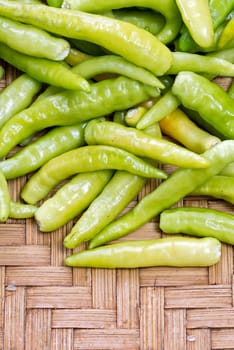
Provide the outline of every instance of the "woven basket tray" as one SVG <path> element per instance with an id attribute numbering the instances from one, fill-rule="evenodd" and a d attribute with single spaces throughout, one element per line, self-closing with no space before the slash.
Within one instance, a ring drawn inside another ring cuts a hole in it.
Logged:
<path id="1" fill-rule="evenodd" d="M 11 220 L 0 224 L 0 341 L 0 349 L 9 350 L 109 350 L 187 350 L 234 349 L 234 312 L 233 247 L 222 244 L 222 260 L 216 265 L 209 268 L 168 268 L 164 267 L 120 270 L 73 268 L 65 267 L 63 261 L 68 252 L 63 247 L 63 240 L 72 223 L 63 228 L 48 234 L 40 233 L 34 220 Z M 223 201 L 202 197 L 187 197 L 177 206 L 188 205 L 212 208 L 234 213 L 233 206 Z M 161 237 L 157 218 L 128 236 L 128 239 Z M 26 179 L 22 177 L 9 183 L 12 200 L 19 200 L 19 192 Z M 0 83 L 0 89 L 4 88 L 9 82 L 17 76 L 17 70 L 7 66 L 5 77 Z M 150 180 L 136 200 L 143 196 L 156 186 L 154 180 Z M 224 88 L 228 86 L 230 80 L 226 78 L 218 81 Z M 135 205 L 135 200 L 130 205 Z"/>

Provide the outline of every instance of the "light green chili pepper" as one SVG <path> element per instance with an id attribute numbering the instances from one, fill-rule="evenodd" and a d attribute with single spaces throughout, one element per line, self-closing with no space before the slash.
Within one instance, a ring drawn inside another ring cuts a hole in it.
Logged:
<path id="1" fill-rule="evenodd" d="M 25 24 L 12 20 L 0 16 L 0 30 L 1 42 L 7 45 L 13 49 L 22 53 L 33 56 L 45 58 L 53 60 L 63 60 L 69 54 L 70 46 L 69 42 L 67 40 L 53 36 L 47 32 L 34 26 Z"/>
<path id="2" fill-rule="evenodd" d="M 70 249 L 74 248 L 84 241 L 88 241 L 92 238 L 109 223 L 129 204 L 131 200 L 133 200 L 143 187 L 146 182 L 145 178 L 122 171 L 117 171 L 98 197 L 93 201 L 89 207 L 78 220 L 76 224 L 73 227 L 70 233 L 65 237 L 64 246 Z"/>
<path id="3" fill-rule="evenodd" d="M 34 174 L 25 185 L 21 193 L 21 197 L 28 203 L 33 204 L 46 196 L 52 188 L 65 179 L 80 172 L 97 171 L 97 170 L 112 169 L 125 170 L 137 175 L 149 178 L 151 177 L 164 179 L 167 177 L 166 173 L 143 160 L 124 150 L 115 147 L 100 145 L 95 146 L 86 146 L 66 152 L 59 156 L 55 157 L 49 161 Z"/>
<path id="4" fill-rule="evenodd" d="M 57 126 L 70 125 L 109 114 L 115 111 L 124 110 L 150 98 L 160 95 L 158 89 L 156 89 L 125 77 L 119 77 L 115 79 L 110 79 L 91 84 L 91 91 L 87 93 L 80 91 L 67 90 L 45 98 L 11 118 L 0 131 L 0 157 L 4 156 L 18 144 L 37 131 L 53 126 Z"/>
<path id="5" fill-rule="evenodd" d="M 85 250 L 67 257 L 65 261 L 66 266 L 106 268 L 134 268 L 160 266 L 189 267 L 194 266 L 209 266 L 215 264 L 220 260 L 221 252 L 221 243 L 216 239 L 211 237 L 201 238 L 172 237 L 153 240 L 140 240 L 127 242 L 123 242 L 104 246 L 95 249 Z"/>
<path id="6" fill-rule="evenodd" d="M 77 175 L 64 185 L 50 198 L 45 201 L 38 209 L 35 214 L 35 218 L 39 226 L 40 231 L 45 232 L 56 230 L 80 214 L 92 203 L 108 182 L 113 174 L 113 170 L 102 170 L 85 173 L 81 173 Z"/>
<path id="7" fill-rule="evenodd" d="M 150 193 L 143 197 L 133 209 L 129 211 L 118 219 L 106 226 L 103 230 L 99 232 L 99 241 L 95 240 L 95 245 L 91 245 L 94 247 L 114 240 L 126 235 L 140 227 L 156 216 L 164 210 L 169 208 L 190 193 L 197 187 L 209 180 L 213 176 L 217 174 L 229 163 L 234 160 L 234 141 L 228 140 L 219 143 L 203 153 L 203 156 L 211 162 L 210 168 L 202 169 L 179 169 L 174 172 L 154 190 Z"/>
<path id="8" fill-rule="evenodd" d="M 36 95 L 41 90 L 42 84 L 36 80 L 32 78 L 26 74 L 22 74 L 15 79 L 6 87 L 1 91 L 0 96 L 0 128 L 13 116 L 19 112 L 26 108 L 32 103 L 33 99 Z"/>
<path id="9" fill-rule="evenodd" d="M 65 89 L 80 89 L 86 91 L 90 91 L 89 83 L 82 77 L 77 74 L 73 73 L 69 68 L 60 62 L 49 60 L 45 58 L 40 58 L 27 55 L 23 54 L 12 49 L 6 45 L 0 42 L 0 57 L 8 63 L 12 65 L 18 69 L 26 73 L 33 78 L 40 82 L 49 84 L 61 87 Z"/>
<path id="10" fill-rule="evenodd" d="M 102 46 L 109 51 L 119 55 L 134 63 L 151 71 L 156 75 L 163 75 L 170 67 L 172 60 L 171 50 L 152 34 L 132 24 L 105 16 L 65 9 L 51 7 L 46 5 L 36 5 L 24 4 L 13 1 L 0 0 L 0 15 L 26 23 L 32 24 L 47 31 L 64 37 L 85 40 Z M 176 36 L 174 29 L 178 27 L 178 12 L 173 0 L 163 1 L 160 7 L 164 9 L 165 13 L 169 12 L 171 21 L 169 28 L 170 35 Z M 179 28 L 181 22 L 179 18 Z M 169 7 L 166 6 L 167 2 Z"/>
<path id="11" fill-rule="evenodd" d="M 3 222 L 7 221 L 8 217 L 9 217 L 10 207 L 10 195 L 8 187 L 8 184 L 4 175 L 1 170 L 0 173 L 0 221 Z"/>
<path id="12" fill-rule="evenodd" d="M 192 190 L 191 195 L 200 196 L 212 196 L 210 197 L 221 199 L 233 204 L 234 204 L 234 177 L 221 175 L 220 174 L 215 176 L 214 176 L 202 185 L 198 187 L 193 191 Z"/>
<path id="13" fill-rule="evenodd" d="M 132 79 L 140 81 L 145 84 L 160 88 L 164 88 L 164 86 L 159 79 L 150 72 L 145 69 L 134 64 L 121 57 L 115 55 L 111 55 L 101 56 L 90 58 L 73 67 L 72 72 L 79 74 L 86 79 L 92 78 L 96 75 L 103 73 L 116 73 L 120 75 L 126 76 Z"/>
<path id="14" fill-rule="evenodd" d="M 10 203 L 9 218 L 20 219 L 22 219 L 33 218 L 36 212 L 37 208 L 36 206 L 22 203 L 13 201 L 11 199 Z"/>
<path id="15" fill-rule="evenodd" d="M 148 158 L 182 167 L 198 168 L 203 167 L 205 168 L 209 166 L 209 162 L 199 155 L 171 142 L 164 139 L 158 138 L 148 135 L 143 131 L 138 130 L 135 128 L 125 126 L 109 121 L 100 121 L 92 120 L 87 125 L 85 129 L 85 139 L 87 143 L 91 145 L 98 144 L 102 144 L 120 148 L 138 156 Z"/>
<path id="16" fill-rule="evenodd" d="M 173 234 L 182 233 L 202 237 L 213 237 L 223 242 L 230 244 L 234 244 L 234 215 L 229 214 L 221 211 L 208 208 L 182 207 L 184 208 L 180 208 L 168 209 L 161 213 L 160 218 L 159 226 L 162 231 L 168 234 Z"/>
<path id="17" fill-rule="evenodd" d="M 12 179 L 21 176 L 25 175 L 36 170 L 52 158 L 64 153 L 70 150 L 84 145 L 84 125 L 80 124 L 76 124 L 74 125 L 54 128 L 41 136 L 31 143 L 24 147 L 19 151 L 9 158 L 4 160 L 0 161 L 0 168 L 4 174 L 7 179 Z"/>
<path id="18" fill-rule="evenodd" d="M 136 126 L 139 129 L 143 129 L 159 121 L 171 113 L 176 110 L 180 103 L 179 99 L 170 91 L 172 90 L 168 90 L 151 108 L 147 111 L 139 121 Z"/>

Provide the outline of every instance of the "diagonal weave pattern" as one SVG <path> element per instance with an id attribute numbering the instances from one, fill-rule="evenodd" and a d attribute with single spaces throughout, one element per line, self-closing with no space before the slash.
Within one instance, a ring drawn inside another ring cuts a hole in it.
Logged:
<path id="1" fill-rule="evenodd" d="M 209 268 L 168 268 L 164 267 L 120 270 L 73 268 L 64 267 L 63 260 L 70 252 L 63 248 L 62 242 L 72 223 L 50 234 L 40 233 L 34 220 L 10 220 L 0 225 L 0 349 L 5 350 L 136 350 L 193 350 L 234 349 L 234 286 L 233 247 L 222 244 L 222 258 L 219 264 Z M 234 213 L 233 206 L 225 202 L 209 198 L 187 197 L 176 205 L 189 205 L 212 208 Z M 158 227 L 158 217 L 130 235 L 128 239 L 150 238 L 163 236 Z M 12 199 L 19 200 L 19 191 L 27 179 L 23 177 L 9 182 Z M 5 79 L 1 81 L 0 89 L 7 85 L 18 73 L 12 68 L 7 67 Z M 151 179 L 136 200 L 143 196 L 158 184 Z M 129 207 L 135 204 L 134 200 Z"/>

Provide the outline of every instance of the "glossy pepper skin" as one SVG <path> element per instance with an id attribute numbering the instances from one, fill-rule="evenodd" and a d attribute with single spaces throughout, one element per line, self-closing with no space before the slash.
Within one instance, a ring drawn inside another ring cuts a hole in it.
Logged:
<path id="1" fill-rule="evenodd" d="M 29 106 L 32 102 L 36 95 L 41 91 L 42 85 L 41 83 L 26 74 L 22 74 L 15 79 L 6 87 L 1 91 L 0 96 L 0 128 L 5 124 L 7 120 L 8 120 L 16 114 Z"/>
<path id="2" fill-rule="evenodd" d="M 5 17 L 0 17 L 0 31 L 1 41 L 13 49 L 22 53 L 33 56 L 45 58 L 53 60 L 62 60 L 66 58 L 68 54 L 70 49 L 70 45 L 68 41 L 64 39 L 53 36 L 45 31 L 35 27 L 35 26 L 28 25 L 15 21 L 9 19 Z"/>
<path id="3" fill-rule="evenodd" d="M 8 184 L 4 175 L 1 170 L 0 172 L 0 221 L 3 222 L 7 221 L 9 215 L 10 209 L 10 195 L 8 187 Z"/>
<path id="4" fill-rule="evenodd" d="M 179 9 L 184 22 L 190 33 L 195 42 L 200 46 L 205 48 L 209 47 L 213 44 L 214 40 L 214 31 L 212 19 L 210 10 L 208 0 L 176 0 L 176 3 Z"/>
<path id="5" fill-rule="evenodd" d="M 13 1 L 0 0 L 0 14 L 7 17 L 37 26 L 52 33 L 60 35 L 69 38 L 86 40 L 104 47 L 105 49 L 121 56 L 132 62 L 149 70 L 157 75 L 162 75 L 169 69 L 172 59 L 171 51 L 163 43 L 150 33 L 129 23 L 101 15 L 92 14 L 84 12 L 52 7 L 45 5 L 36 5 L 24 4 Z M 169 0 L 174 6 L 174 1 Z M 174 23 L 175 17 L 172 18 Z M 105 39 L 108 35 L 108 40 Z"/>
<path id="6" fill-rule="evenodd" d="M 64 246 L 70 249 L 74 248 L 84 241 L 88 241 L 92 238 L 102 229 L 114 219 L 137 195 L 143 187 L 146 182 L 146 178 L 137 176 L 124 171 L 117 171 L 100 194 L 91 204 L 81 216 L 73 227 L 70 233 L 64 238 Z"/>
<path id="7" fill-rule="evenodd" d="M 143 131 L 138 130 L 135 128 L 125 126 L 109 121 L 101 121 L 93 120 L 88 123 L 85 129 L 85 139 L 87 143 L 91 145 L 102 144 L 120 148 L 138 156 L 153 159 L 164 163 L 168 163 L 182 167 L 198 168 L 203 167 L 205 168 L 209 166 L 209 162 L 197 154 L 190 151 L 172 142 L 159 138 L 154 137 L 147 134 Z"/>
<path id="8" fill-rule="evenodd" d="M 230 140 L 226 140 L 214 146 L 202 155 L 209 160 L 211 164 L 207 169 L 179 169 L 174 172 L 154 190 L 139 201 L 137 205 L 131 210 L 118 219 L 107 226 L 99 234 L 99 239 L 96 238 L 94 247 L 119 238 L 135 230 L 143 225 L 151 219 L 156 216 L 164 210 L 169 208 L 190 193 L 197 187 L 209 180 L 213 176 L 219 173 L 226 165 L 234 160 L 234 141 Z"/>
<path id="9" fill-rule="evenodd" d="M 179 73 L 176 77 L 172 87 L 172 91 L 186 108 L 190 109 L 193 111 L 198 112 L 202 120 L 207 124 L 225 139 L 234 139 L 234 106 L 233 101 L 227 93 L 219 86 L 213 82 L 209 81 L 208 79 L 190 71 L 185 71 Z"/>
<path id="10" fill-rule="evenodd" d="M 95 199 L 103 189 L 110 179 L 113 174 L 113 170 L 101 170 L 85 173 L 81 173 L 75 176 L 65 184 L 51 197 L 44 201 L 42 205 L 37 210 L 35 214 L 35 218 L 39 226 L 40 232 L 49 232 L 58 229 L 74 218 L 82 213 Z"/>
<path id="11" fill-rule="evenodd" d="M 176 110 L 180 103 L 179 99 L 172 93 L 170 89 L 164 94 L 164 95 L 160 97 L 158 101 L 148 110 L 138 122 L 136 126 L 137 128 L 138 129 L 143 129 L 159 121 L 175 110 Z"/>
<path id="12" fill-rule="evenodd" d="M 224 200 L 232 204 L 234 204 L 234 177 L 232 176 L 227 176 L 219 174 L 210 178 L 210 179 L 200 186 L 195 189 L 195 190 L 191 192 L 191 195 L 200 196 L 207 196 Z"/>
<path id="13" fill-rule="evenodd" d="M 199 154 L 204 152 L 216 144 L 221 141 L 219 138 L 209 133 L 201 128 L 188 117 L 181 109 L 177 108 L 176 110 L 162 119 L 159 123 L 162 133 L 171 137 L 178 142 L 183 145 L 188 149 Z"/>
<path id="14" fill-rule="evenodd" d="M 28 203 L 33 204 L 45 197 L 56 184 L 69 177 L 80 172 L 99 171 L 97 170 L 112 169 L 125 170 L 137 175 L 149 178 L 152 177 L 165 179 L 167 176 L 165 172 L 124 150 L 115 147 L 100 145 L 94 146 L 85 146 L 64 153 L 50 160 L 33 175 L 24 187 L 21 193 L 21 197 Z"/>
<path id="15" fill-rule="evenodd" d="M 175 75 L 182 71 L 191 71 L 195 73 L 206 74 L 211 74 L 215 76 L 221 76 L 234 77 L 234 64 L 225 60 L 225 59 L 202 55 L 200 54 L 180 52 L 173 52 L 173 62 L 167 73 L 167 74 L 171 74 Z"/>
<path id="16" fill-rule="evenodd" d="M 196 238 L 175 237 L 152 240 L 143 240 L 124 242 L 108 245 L 94 249 L 88 250 L 84 250 L 67 257 L 64 262 L 68 266 L 75 266 L 103 268 L 133 268 L 157 266 L 191 267 L 192 266 L 210 266 L 217 263 L 219 261 L 221 253 L 221 245 L 219 241 L 210 237 L 200 239 Z"/>
<path id="17" fill-rule="evenodd" d="M 62 126 L 69 125 L 85 121 L 105 115 L 118 110 L 124 110 L 150 98 L 159 95 L 158 89 L 153 88 L 125 77 L 117 77 L 119 78 L 105 80 L 91 85 L 91 91 L 87 93 L 80 91 L 67 90 L 45 98 L 11 118 L 0 131 L 0 157 L 4 156 L 20 142 L 37 131 L 53 126 Z"/>
<path id="18" fill-rule="evenodd" d="M 153 74 L 147 70 L 134 64 L 119 56 L 109 54 L 104 56 L 99 56 L 90 58 L 84 61 L 72 68 L 72 72 L 79 74 L 86 79 L 92 78 L 102 73 L 112 73 L 128 77 L 132 79 L 154 87 L 163 89 L 165 87 L 158 78 Z"/>
<path id="19" fill-rule="evenodd" d="M 80 123 L 74 125 L 54 128 L 41 136 L 31 143 L 27 145 L 17 152 L 11 157 L 4 160 L 0 161 L 0 168 L 7 180 L 8 179 L 13 179 L 17 177 L 25 175 L 36 170 L 52 158 L 64 153 L 70 150 L 84 145 L 84 125 Z"/>
<path id="20" fill-rule="evenodd" d="M 36 206 L 28 204 L 26 204 L 10 200 L 9 218 L 18 219 L 22 219 L 33 218 L 36 212 L 37 208 Z"/>
<path id="21" fill-rule="evenodd" d="M 234 245 L 234 216 L 230 214 L 217 210 L 209 208 L 184 207 L 180 208 L 168 209 L 161 213 L 159 225 L 161 230 L 166 233 L 169 234 L 183 233 L 200 237 L 213 237 L 217 239 L 222 242 Z"/>
<path id="22" fill-rule="evenodd" d="M 40 82 L 49 84 L 60 87 L 66 89 L 74 89 L 72 90 L 80 89 L 86 91 L 90 91 L 89 83 L 83 78 L 77 74 L 73 73 L 70 69 L 59 62 L 46 59 L 47 58 L 40 58 L 27 55 L 24 54 L 12 49 L 6 45 L 0 42 L 0 56 L 3 60 L 19 69 Z"/>
<path id="23" fill-rule="evenodd" d="M 170 0 L 163 1 L 157 0 L 158 1 L 150 0 L 112 0 L 111 2 L 103 0 L 89 1 L 91 0 L 64 0 L 61 7 L 75 9 L 77 10 L 98 13 L 104 12 L 113 9 L 118 9 L 138 6 L 151 9 L 158 13 L 162 14 L 165 19 L 165 23 L 163 27 L 157 35 L 157 38 L 162 42 L 166 44 L 170 43 L 174 39 L 178 33 L 181 25 L 181 19 L 180 14 L 176 5 L 174 1 Z"/>

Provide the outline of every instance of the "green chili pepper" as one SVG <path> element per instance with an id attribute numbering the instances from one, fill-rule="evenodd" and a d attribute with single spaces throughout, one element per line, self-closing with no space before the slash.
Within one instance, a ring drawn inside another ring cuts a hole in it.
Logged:
<path id="1" fill-rule="evenodd" d="M 160 14 L 164 16 L 165 20 L 165 23 L 163 27 L 157 35 L 157 37 L 161 42 L 166 43 L 172 42 L 177 35 L 180 29 L 181 23 L 181 19 L 180 14 L 176 5 L 174 1 L 170 0 L 163 1 L 143 0 L 117 0 L 109 2 L 110 1 L 100 0 L 93 1 L 87 0 L 80 1 L 72 0 L 64 0 L 61 7 L 74 9 L 82 11 L 98 13 L 105 12 L 114 9 L 118 9 L 137 6 L 141 6 L 145 8 L 149 8 Z"/>
<path id="2" fill-rule="evenodd" d="M 68 55 L 65 59 L 65 62 L 70 65 L 73 66 L 75 66 L 88 59 L 92 57 L 92 56 L 89 55 L 73 47 L 71 47 L 71 48 Z"/>
<path id="3" fill-rule="evenodd" d="M 205 196 L 212 196 L 210 197 L 221 199 L 233 204 L 234 204 L 234 177 L 227 176 L 221 175 L 216 175 L 211 178 L 206 182 L 202 185 L 198 187 L 193 191 L 192 190 L 191 195 L 200 196 L 200 195 Z"/>
<path id="4" fill-rule="evenodd" d="M 152 159 L 182 167 L 198 168 L 203 167 L 205 168 L 209 166 L 209 162 L 197 154 L 190 151 L 172 142 L 159 138 L 148 135 L 143 131 L 138 130 L 135 128 L 125 126 L 109 121 L 100 122 L 95 120 L 90 121 L 85 128 L 85 139 L 88 145 L 102 144 L 120 148 L 138 156 Z"/>
<path id="5" fill-rule="evenodd" d="M 142 240 L 118 243 L 105 246 L 90 250 L 84 250 L 67 257 L 64 262 L 68 266 L 80 267 L 113 268 L 134 268 L 160 266 L 189 267 L 197 266 L 210 266 L 217 263 L 219 261 L 221 254 L 221 244 L 217 239 L 209 237 L 204 238 L 172 237 L 153 240 Z"/>
<path id="6" fill-rule="evenodd" d="M 41 82 L 46 83 L 57 86 L 67 89 L 80 89 L 85 91 L 89 91 L 89 83 L 82 77 L 74 73 L 62 63 L 42 58 L 35 57 L 23 54 L 12 49 L 6 45 L 0 42 L 0 57 L 4 60 L 18 69 L 26 73 L 33 78 Z"/>
<path id="7" fill-rule="evenodd" d="M 10 207 L 10 196 L 8 186 L 8 184 L 4 175 L 1 170 L 0 173 L 0 221 L 3 222 L 7 221 L 8 217 L 9 217 Z"/>
<path id="8" fill-rule="evenodd" d="M 20 142 L 34 133 L 48 127 L 59 125 L 70 125 L 94 118 L 109 114 L 118 110 L 123 110 L 159 94 L 158 90 L 127 78 L 123 77 L 114 79 L 110 79 L 96 83 L 91 85 L 91 89 L 90 93 L 79 91 L 67 90 L 44 99 L 32 106 L 16 115 L 8 121 L 0 131 L 0 157 L 4 156 Z"/>
<path id="9" fill-rule="evenodd" d="M 95 239 L 95 245 L 93 245 L 91 240 L 92 247 L 94 247 L 119 238 L 135 230 L 143 225 L 156 216 L 164 210 L 169 208 L 191 192 L 197 187 L 205 183 L 208 179 L 217 174 L 229 163 L 234 160 L 234 141 L 228 140 L 219 143 L 203 153 L 203 156 L 210 161 L 211 165 L 205 169 L 178 169 L 174 172 L 154 190 L 150 193 L 143 197 L 133 209 L 129 211 L 118 219 L 106 226 L 103 230 L 99 232 L 99 240 Z"/>
<path id="10" fill-rule="evenodd" d="M 172 59 L 170 49 L 152 34 L 136 26 L 126 22 L 104 16 L 66 9 L 52 7 L 45 5 L 37 5 L 23 4 L 12 1 L 0 0 L 0 15 L 37 26 L 52 33 L 60 35 L 64 37 L 85 40 L 89 41 L 102 46 L 109 51 L 119 55 L 134 63 L 147 69 L 158 75 L 162 75 L 169 69 Z M 177 9 L 173 0 L 167 0 L 168 8 L 165 5 L 165 1 L 161 4 L 165 12 L 170 12 L 171 20 L 170 34 L 176 35 L 174 29 L 178 24 Z"/>
<path id="11" fill-rule="evenodd" d="M 217 41 L 217 37 L 219 37 L 219 30 L 217 31 L 218 27 L 222 25 L 225 19 L 232 10 L 234 5 L 234 1 L 232 0 L 223 0 L 222 2 L 219 0 L 209 0 L 209 6 L 210 12 L 212 19 L 213 26 L 215 30 L 215 41 Z M 184 25 L 182 31 L 181 35 L 178 40 L 176 45 L 178 51 L 197 52 L 202 51 L 202 48 L 197 45 L 194 41 L 189 32 L 188 28 Z"/>
<path id="12" fill-rule="evenodd" d="M 42 84 L 36 80 L 32 78 L 26 74 L 22 74 L 15 79 L 6 87 L 1 91 L 0 96 L 0 128 L 13 116 L 19 112 L 26 108 L 31 104 L 37 93 L 41 91 Z"/>
<path id="13" fill-rule="evenodd" d="M 222 175 L 230 177 L 234 177 L 234 163 L 232 162 L 231 162 L 220 171 L 220 175 Z"/>
<path id="14" fill-rule="evenodd" d="M 159 121 L 165 117 L 169 114 L 176 110 L 180 103 L 179 99 L 170 91 L 172 90 L 168 90 L 151 108 L 147 111 L 139 121 L 136 126 L 139 129 L 143 129 Z"/>
<path id="15" fill-rule="evenodd" d="M 114 10 L 112 11 L 112 15 L 113 17 L 123 21 L 129 22 L 138 26 L 141 28 L 150 32 L 154 35 L 157 35 L 162 29 L 165 24 L 165 20 L 163 16 L 159 13 L 156 13 L 156 12 L 149 9 L 141 9 L 123 8 L 125 9 Z"/>
<path id="16" fill-rule="evenodd" d="M 209 7 L 208 0 L 176 0 L 176 3 L 179 9 L 184 23 L 188 29 L 192 37 L 196 43 L 200 46 L 205 48 L 209 47 L 213 44 L 214 40 L 214 31 L 210 8 Z"/>
<path id="17" fill-rule="evenodd" d="M 145 178 L 122 171 L 117 171 L 98 197 L 93 201 L 89 207 L 78 220 L 76 224 L 73 227 L 70 233 L 65 237 L 64 244 L 66 248 L 72 249 L 74 248 L 84 241 L 88 241 L 92 238 L 102 229 L 108 224 L 133 200 L 143 187 L 146 182 Z"/>
<path id="18" fill-rule="evenodd" d="M 225 26 L 224 30 L 223 30 L 218 42 L 218 47 L 221 48 L 225 47 L 231 40 L 234 40 L 234 16 Z"/>
<path id="19" fill-rule="evenodd" d="M 11 199 L 10 203 L 9 218 L 20 219 L 25 219 L 34 217 L 35 213 L 36 213 L 37 207 L 36 206 L 22 203 L 13 201 Z"/>
<path id="20" fill-rule="evenodd" d="M 180 72 L 176 77 L 172 87 L 172 91 L 186 108 L 198 112 L 201 118 L 217 132 L 218 136 L 222 135 L 223 138 L 230 139 L 234 139 L 234 106 L 233 101 L 223 89 L 215 83 L 210 81 L 206 78 L 192 72 L 188 72 Z"/>
<path id="21" fill-rule="evenodd" d="M 77 175 L 64 185 L 50 198 L 45 201 L 38 209 L 35 214 L 35 218 L 39 226 L 40 231 L 45 232 L 56 230 L 80 214 L 90 205 L 108 182 L 113 174 L 113 170 L 103 170 L 94 172 L 82 173 Z"/>
<path id="22" fill-rule="evenodd" d="M 80 124 L 75 124 L 75 125 L 60 127 L 55 128 L 49 131 L 38 138 L 33 142 L 29 144 L 16 153 L 11 157 L 7 159 L 0 161 L 0 168 L 3 173 L 7 179 L 12 179 L 29 173 L 36 170 L 52 158 L 70 150 L 78 147 L 84 145 L 84 125 Z"/>
<path id="23" fill-rule="evenodd" d="M 181 233 L 203 237 L 213 237 L 217 239 L 222 242 L 230 244 L 234 244 L 234 215 L 217 210 L 206 208 L 185 207 L 181 208 L 176 208 L 165 211 L 161 213 L 160 218 L 159 226 L 162 231 L 169 234 Z"/>
<path id="24" fill-rule="evenodd" d="M 45 31 L 35 27 L 35 26 L 25 24 L 12 20 L 0 16 L 0 30 L 1 42 L 7 45 L 13 49 L 22 53 L 33 56 L 47 58 L 53 60 L 63 60 L 68 55 L 70 48 L 69 42 L 64 39 L 53 36 Z"/>
<path id="25" fill-rule="evenodd" d="M 178 108 L 173 112 L 162 119 L 159 123 L 162 133 L 171 137 L 176 140 L 183 145 L 188 149 L 199 154 L 204 152 L 208 149 L 215 145 L 216 143 L 220 142 L 220 139 L 201 128 L 190 119 L 183 111 Z"/>
<path id="26" fill-rule="evenodd" d="M 234 64 L 234 48 L 229 48 L 231 49 L 225 49 L 209 53 L 207 53 L 207 56 L 219 58 L 230 62 L 233 64 Z"/>
<path id="27" fill-rule="evenodd" d="M 121 75 L 126 76 L 134 80 L 137 80 L 145 84 L 160 88 L 164 88 L 164 86 L 159 79 L 150 72 L 143 68 L 139 67 L 123 58 L 115 55 L 107 55 L 105 56 L 101 56 L 90 58 L 73 67 L 72 72 L 79 74 L 86 79 L 92 78 L 96 75 L 103 73 L 115 73 Z"/>
<path id="28" fill-rule="evenodd" d="M 0 80 L 4 77 L 5 71 L 3 67 L 1 65 L 0 67 Z"/>
<path id="29" fill-rule="evenodd" d="M 217 76 L 234 76 L 234 64 L 229 62 L 224 59 L 208 56 L 190 53 L 180 52 L 173 52 L 173 62 L 170 68 L 167 73 L 170 74 L 177 74 L 182 71 L 191 71 L 196 73 L 211 74 Z"/>
<path id="30" fill-rule="evenodd" d="M 134 174 L 149 178 L 152 177 L 165 179 L 167 176 L 165 172 L 159 169 L 126 151 L 115 147 L 99 145 L 100 146 L 86 146 L 66 152 L 59 156 L 55 157 L 49 161 L 37 172 L 29 180 L 24 187 L 21 193 L 21 197 L 28 203 L 33 204 L 46 196 L 53 187 L 63 180 L 77 173 L 82 172 L 94 171 L 108 169 L 126 170 Z"/>
<path id="31" fill-rule="evenodd" d="M 234 80 L 233 80 L 228 90 L 228 94 L 233 100 L 234 98 Z"/>

